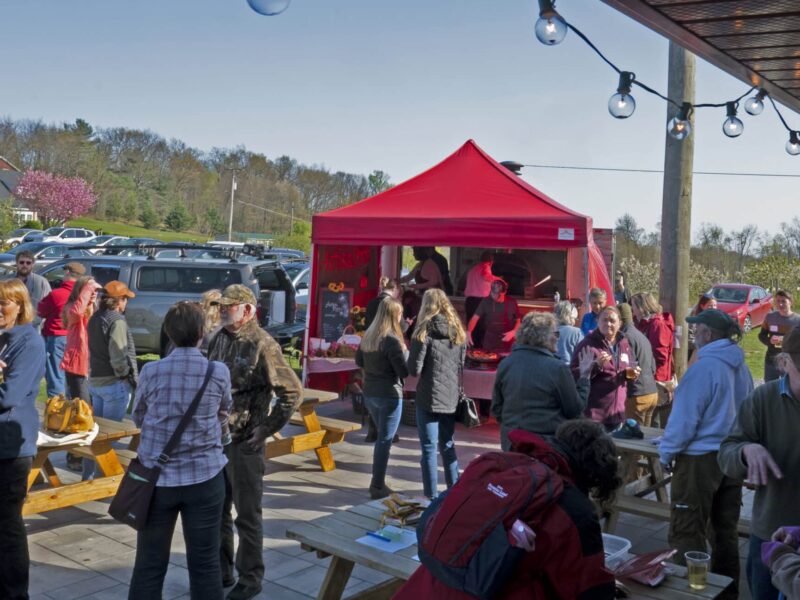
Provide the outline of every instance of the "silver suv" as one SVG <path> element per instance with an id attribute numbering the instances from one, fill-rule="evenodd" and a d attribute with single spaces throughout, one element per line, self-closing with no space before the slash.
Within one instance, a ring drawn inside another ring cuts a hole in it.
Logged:
<path id="1" fill-rule="evenodd" d="M 295 318 L 295 290 L 289 277 L 278 262 L 235 262 L 227 260 L 155 259 L 139 256 L 87 256 L 67 257 L 40 270 L 39 274 L 47 278 L 53 288 L 60 286 L 64 276 L 64 265 L 69 262 L 80 262 L 101 285 L 116 279 L 123 282 L 137 295 L 127 303 L 126 318 L 131 329 L 138 354 L 159 353 L 161 324 L 169 307 L 180 300 L 199 300 L 202 293 L 210 289 L 222 289 L 231 284 L 243 284 L 253 290 L 259 302 L 258 309 L 259 322 L 264 327 L 293 322 Z"/>

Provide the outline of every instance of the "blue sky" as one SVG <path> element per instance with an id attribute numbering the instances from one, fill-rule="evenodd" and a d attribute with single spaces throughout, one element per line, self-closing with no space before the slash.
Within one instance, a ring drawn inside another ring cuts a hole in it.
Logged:
<path id="1" fill-rule="evenodd" d="M 619 122 L 608 115 L 606 102 L 617 86 L 617 76 L 572 33 L 556 47 L 541 46 L 532 35 L 537 9 L 535 0 L 294 0 L 287 11 L 273 18 L 254 13 L 244 0 L 139 0 L 131 2 L 40 0 L 6 0 L 3 4 L 5 57 L 10 61 L 0 99 L 0 115 L 58 122 L 84 118 L 95 126 L 147 128 L 204 150 L 242 145 L 273 158 L 286 153 L 302 162 L 361 174 L 382 168 L 396 184 L 436 163 L 471 137 L 498 160 L 553 164 L 662 169 L 666 108 L 663 101 L 634 89 L 638 109 L 632 118 Z M 596 226 L 612 226 L 618 216 L 628 211 L 650 231 L 660 219 L 662 176 L 526 169 L 522 172 L 526 180 L 564 204 L 594 217 Z M 744 116 L 745 133 L 731 141 L 720 132 L 725 109 L 698 110 L 695 132 L 695 170 L 800 173 L 800 157 L 788 157 L 783 148 L 788 137 L 769 105 L 759 117 Z M 693 231 L 705 220 L 733 230 L 750 223 L 772 231 L 797 213 L 798 179 L 694 177 Z M 612 60 L 658 90 L 667 90 L 667 41 L 596 0 L 559 0 L 558 10 L 596 43 Z M 720 102 L 740 95 L 748 86 L 698 60 L 697 101 Z M 791 125 L 800 130 L 800 116 L 785 110 Z"/>

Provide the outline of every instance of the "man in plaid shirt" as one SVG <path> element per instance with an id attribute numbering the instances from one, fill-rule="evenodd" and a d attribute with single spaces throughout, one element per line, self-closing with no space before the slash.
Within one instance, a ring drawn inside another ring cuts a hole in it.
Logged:
<path id="1" fill-rule="evenodd" d="M 228 462 L 226 469 L 227 490 L 222 522 L 221 556 L 223 583 L 226 587 L 233 584 L 234 550 L 232 504 L 236 507 L 235 525 L 239 535 L 239 543 L 234 562 L 239 576 L 237 584 L 227 596 L 227 600 L 247 600 L 260 593 L 263 574 L 262 480 L 264 473 L 263 450 L 266 438 L 279 431 L 289 420 L 302 401 L 302 386 L 296 375 L 286 362 L 279 345 L 259 325 L 256 318 L 256 297 L 245 285 L 235 284 L 225 289 L 219 301 L 222 328 L 209 344 L 208 359 L 224 362 L 230 370 L 233 402 L 229 422 L 232 440 L 225 449 Z M 277 402 L 270 409 L 274 393 Z"/>

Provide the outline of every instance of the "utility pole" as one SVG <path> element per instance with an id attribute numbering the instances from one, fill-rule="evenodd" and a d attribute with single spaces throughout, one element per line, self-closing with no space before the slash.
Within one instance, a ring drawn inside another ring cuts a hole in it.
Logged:
<path id="1" fill-rule="evenodd" d="M 232 173 L 231 189 L 230 194 L 229 224 L 228 231 L 228 242 L 232 241 L 232 230 L 234 207 L 234 195 L 237 187 L 236 180 L 236 173 L 237 169 L 230 169 Z"/>
<path id="2" fill-rule="evenodd" d="M 662 211 L 659 298 L 664 309 L 674 316 L 676 327 L 676 336 L 680 341 L 680 346 L 674 349 L 675 370 L 678 377 L 682 376 L 686 368 L 688 336 L 685 318 L 689 311 L 690 241 L 693 157 L 695 131 L 681 141 L 666 134 Z M 695 56 L 677 44 L 669 42 L 668 96 L 679 103 L 684 102 L 695 103 Z M 667 117 L 668 121 L 677 115 L 678 108 L 668 102 Z M 694 120 L 690 114 L 690 121 L 694 130 Z"/>

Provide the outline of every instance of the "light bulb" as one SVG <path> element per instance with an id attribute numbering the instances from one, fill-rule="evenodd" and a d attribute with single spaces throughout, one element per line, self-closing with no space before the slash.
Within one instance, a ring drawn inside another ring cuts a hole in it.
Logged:
<path id="1" fill-rule="evenodd" d="M 555 45 L 562 42 L 567 33 L 567 25 L 563 18 L 555 11 L 553 0 L 539 0 L 540 11 L 539 18 L 536 22 L 535 27 L 535 35 L 540 42 L 546 45 Z"/>
<path id="2" fill-rule="evenodd" d="M 789 139 L 786 144 L 785 148 L 787 153 L 794 156 L 800 155 L 800 132 L 795 131 L 791 131 Z"/>
<path id="3" fill-rule="evenodd" d="M 746 113 L 755 116 L 761 114 L 764 108 L 763 100 L 766 95 L 766 91 L 762 89 L 757 92 L 757 94 L 747 99 L 744 104 Z"/>
<path id="4" fill-rule="evenodd" d="M 275 16 L 285 11 L 290 4 L 291 0 L 247 0 L 250 7 L 257 13 L 267 16 Z"/>
<path id="5" fill-rule="evenodd" d="M 740 136 L 743 131 L 743 123 L 737 116 L 736 102 L 726 102 L 727 117 L 722 126 L 723 132 L 726 136 L 732 138 Z"/>
<path id="6" fill-rule="evenodd" d="M 629 117 L 634 113 L 636 106 L 635 99 L 630 95 L 631 87 L 631 83 L 635 77 L 633 73 L 621 71 L 617 92 L 610 97 L 608 104 L 609 113 L 614 117 L 620 119 L 624 119 Z"/>
<path id="7" fill-rule="evenodd" d="M 679 140 L 683 140 L 691 134 L 692 128 L 689 118 L 692 107 L 690 103 L 683 103 L 676 116 L 669 121 L 667 128 L 668 134 L 675 139 Z"/>

